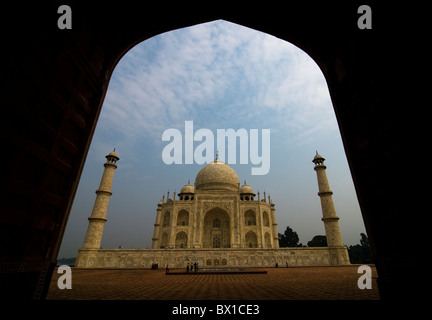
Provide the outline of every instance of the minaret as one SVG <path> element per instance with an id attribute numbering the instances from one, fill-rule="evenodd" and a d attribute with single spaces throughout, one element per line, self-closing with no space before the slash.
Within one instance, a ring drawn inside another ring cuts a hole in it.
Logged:
<path id="1" fill-rule="evenodd" d="M 269 199 L 269 201 L 271 209 L 271 215 L 273 232 L 273 248 L 279 248 L 279 239 L 277 229 L 277 225 L 275 213 L 275 204 Z"/>
<path id="2" fill-rule="evenodd" d="M 154 234 L 152 240 L 152 247 L 153 249 L 157 249 L 160 247 L 159 238 L 160 229 L 161 217 L 161 211 L 163 203 L 162 199 L 158 204 L 157 206 L 157 210 L 156 219 L 154 226 Z"/>
<path id="3" fill-rule="evenodd" d="M 101 180 L 99 188 L 96 191 L 97 196 L 96 197 L 91 215 L 88 219 L 89 223 L 83 246 L 84 249 L 100 249 L 103 231 L 104 224 L 107 220 L 106 217 L 109 199 L 112 194 L 111 189 L 113 180 L 114 172 L 117 167 L 116 162 L 120 159 L 114 151 L 110 153 L 106 156 L 107 161 L 104 165 L 105 168 Z"/>
<path id="4" fill-rule="evenodd" d="M 320 197 L 323 217 L 322 220 L 324 223 L 326 235 L 327 243 L 328 247 L 332 247 L 343 246 L 343 242 L 338 223 L 339 217 L 337 217 L 332 197 L 333 192 L 330 189 L 325 171 L 326 167 L 324 164 L 324 158 L 316 152 L 316 154 L 312 162 L 315 164 L 314 170 L 316 170 L 319 189 L 318 196 Z"/>

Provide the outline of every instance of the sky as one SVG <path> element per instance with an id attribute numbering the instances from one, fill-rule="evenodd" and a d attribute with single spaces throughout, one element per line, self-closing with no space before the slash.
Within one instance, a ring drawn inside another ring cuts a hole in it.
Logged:
<path id="1" fill-rule="evenodd" d="M 63 239 L 58 258 L 75 257 L 82 246 L 99 184 L 104 168 L 105 156 L 115 148 L 120 159 L 115 173 L 102 241 L 102 248 L 151 248 L 157 205 L 164 194 L 178 192 L 189 180 L 193 183 L 198 172 L 206 164 L 186 164 L 183 144 L 182 163 L 168 165 L 163 161 L 162 152 L 170 142 L 162 139 L 163 132 L 168 129 L 178 129 L 185 140 L 185 122 L 193 121 L 193 133 L 200 129 L 208 129 L 214 133 L 215 155 L 217 142 L 217 129 L 245 129 L 250 137 L 251 130 L 257 130 L 260 138 L 264 129 L 270 129 L 270 167 L 267 174 L 253 175 L 250 168 L 258 167 L 250 162 L 240 164 L 238 143 L 236 164 L 229 164 L 238 174 L 241 185 L 246 181 L 256 193 L 265 191 L 275 204 L 278 232 L 282 234 L 289 225 L 298 235 L 303 246 L 316 235 L 325 235 L 316 176 L 312 160 L 317 150 L 326 160 L 327 174 L 344 243 L 349 246 L 360 243 L 360 233 L 366 233 L 326 81 L 317 64 L 303 51 L 290 43 L 264 33 L 221 20 L 210 22 L 161 34 L 138 44 L 123 56 L 113 72 L 82 174 Z M 199 146 L 202 142 L 194 141 L 193 148 Z M 257 149 L 262 153 L 262 142 Z"/>

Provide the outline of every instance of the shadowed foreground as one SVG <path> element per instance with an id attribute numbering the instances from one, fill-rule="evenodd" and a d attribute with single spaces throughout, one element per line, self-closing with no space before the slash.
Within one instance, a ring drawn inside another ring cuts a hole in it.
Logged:
<path id="1" fill-rule="evenodd" d="M 361 274 L 357 273 L 358 265 L 350 266 L 275 268 L 253 269 L 260 271 L 267 271 L 267 273 L 221 274 L 186 274 L 166 275 L 164 270 L 132 269 L 82 269 L 72 268 L 72 289 L 58 289 L 57 282 L 60 275 L 55 270 L 46 300 L 378 300 L 379 296 L 376 279 L 377 275 L 375 267 L 372 267 L 372 289 L 358 289 L 357 282 Z M 184 270 L 171 270 L 175 272 Z"/>

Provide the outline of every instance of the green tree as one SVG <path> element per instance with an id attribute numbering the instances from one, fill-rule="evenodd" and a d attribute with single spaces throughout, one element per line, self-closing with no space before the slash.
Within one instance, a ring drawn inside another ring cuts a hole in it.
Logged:
<path id="1" fill-rule="evenodd" d="M 283 234 L 279 233 L 278 232 L 279 240 L 279 247 L 297 247 L 302 245 L 300 244 L 299 246 L 299 238 L 296 232 L 292 230 L 288 225 L 286 229 Z"/>
<path id="2" fill-rule="evenodd" d="M 360 242 L 361 246 L 365 248 L 366 249 L 370 249 L 370 246 L 369 241 L 367 237 L 364 233 L 361 233 L 360 235 L 361 237 Z"/>
<path id="3" fill-rule="evenodd" d="M 312 240 L 307 243 L 307 246 L 310 247 L 327 247 L 327 243 L 326 236 L 322 235 L 315 235 Z"/>
<path id="4" fill-rule="evenodd" d="M 367 237 L 363 232 L 359 235 L 361 236 L 360 242 L 361 243 L 353 246 L 349 246 L 348 251 L 350 259 L 350 262 L 354 264 L 358 264 L 373 263 L 372 254 L 368 238 Z"/>

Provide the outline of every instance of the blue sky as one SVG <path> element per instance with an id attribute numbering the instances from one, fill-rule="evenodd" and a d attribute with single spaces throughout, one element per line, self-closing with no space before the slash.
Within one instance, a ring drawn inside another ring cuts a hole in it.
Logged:
<path id="1" fill-rule="evenodd" d="M 82 245 L 103 169 L 104 157 L 115 148 L 120 158 L 115 175 L 102 242 L 102 248 L 144 248 L 151 247 L 157 204 L 169 190 L 171 196 L 190 180 L 192 184 L 202 164 L 180 164 L 166 165 L 162 160 L 162 150 L 169 143 L 162 140 L 162 134 L 166 129 L 175 128 L 184 133 L 185 121 L 193 121 L 194 132 L 201 128 L 209 129 L 216 135 L 216 129 L 259 129 L 271 129 L 270 170 L 267 175 L 251 175 L 252 164 L 233 164 L 242 185 L 245 179 L 255 192 L 266 192 L 276 204 L 278 231 L 283 232 L 288 225 L 297 232 L 303 245 L 320 233 L 325 235 L 315 172 L 312 161 L 316 150 L 326 158 L 327 174 L 332 191 L 344 243 L 350 245 L 359 243 L 360 233 L 365 231 L 358 203 L 325 79 L 317 64 L 303 51 L 291 44 L 264 33 L 220 20 L 165 33 L 149 39 L 132 48 L 119 62 L 113 73 L 81 178 L 64 237 L 59 257 L 74 257 Z"/>

